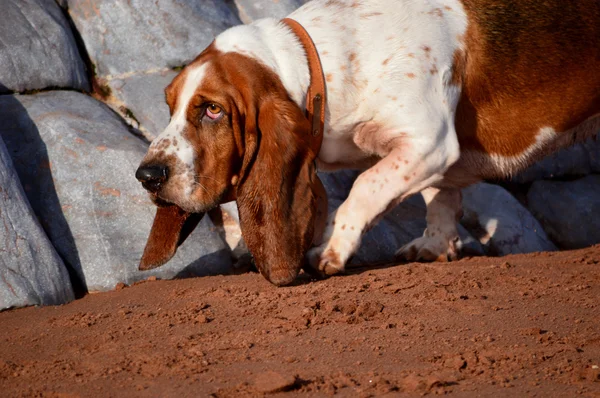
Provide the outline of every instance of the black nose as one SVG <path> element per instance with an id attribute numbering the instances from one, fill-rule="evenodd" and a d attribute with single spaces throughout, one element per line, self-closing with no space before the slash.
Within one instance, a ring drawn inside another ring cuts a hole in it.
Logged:
<path id="1" fill-rule="evenodd" d="M 145 189 L 151 192 L 156 192 L 160 189 L 161 185 L 167 181 L 168 175 L 168 169 L 166 166 L 158 164 L 154 164 L 150 165 L 143 165 L 138 168 L 136 172 L 135 176 L 142 184 Z"/>

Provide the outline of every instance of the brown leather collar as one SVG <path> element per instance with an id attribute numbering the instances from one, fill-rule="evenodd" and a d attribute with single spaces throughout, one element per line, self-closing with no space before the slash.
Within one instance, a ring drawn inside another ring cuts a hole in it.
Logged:
<path id="1" fill-rule="evenodd" d="M 315 151 L 315 156 L 319 154 L 324 132 L 326 93 L 326 88 L 324 76 L 318 52 L 310 36 L 301 24 L 291 18 L 286 18 L 281 21 L 289 26 L 298 38 L 303 46 L 307 57 L 310 75 L 310 84 L 307 93 L 306 105 L 307 117 L 311 122 L 313 139 L 311 145 Z"/>

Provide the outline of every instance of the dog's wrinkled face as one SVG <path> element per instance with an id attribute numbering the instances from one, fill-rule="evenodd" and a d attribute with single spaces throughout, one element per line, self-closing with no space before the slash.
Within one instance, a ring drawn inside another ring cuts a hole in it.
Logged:
<path id="1" fill-rule="evenodd" d="M 237 179 L 243 151 L 243 143 L 236 141 L 234 126 L 239 124 L 240 108 L 245 108 L 240 93 L 235 90 L 236 85 L 228 79 L 230 77 L 222 64 L 225 56 L 209 48 L 181 72 L 165 90 L 166 100 L 170 108 L 171 118 L 169 125 L 152 143 L 138 171 L 137 176 L 157 203 L 172 203 L 189 212 L 203 212 L 217 205 L 231 193 L 232 183 Z"/>
<path id="2" fill-rule="evenodd" d="M 221 53 L 212 45 L 176 77 L 166 90 L 166 97 L 171 113 L 171 121 L 163 133 L 154 140 L 136 175 L 158 206 L 166 206 L 158 211 L 140 267 L 148 269 L 161 265 L 173 256 L 177 247 L 188 234 L 183 232 L 189 220 L 198 220 L 185 213 L 202 213 L 226 201 L 236 199 L 240 215 L 240 225 L 247 245 L 261 273 L 275 285 L 289 284 L 299 272 L 306 252 L 323 227 L 327 206 L 323 187 L 316 173 L 314 162 L 317 150 L 311 132 L 311 126 L 304 113 L 290 97 L 276 74 L 254 59 L 235 52 Z"/>

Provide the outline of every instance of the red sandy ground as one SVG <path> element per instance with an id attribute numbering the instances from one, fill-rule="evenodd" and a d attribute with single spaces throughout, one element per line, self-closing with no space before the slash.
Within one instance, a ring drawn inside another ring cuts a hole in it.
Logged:
<path id="1" fill-rule="evenodd" d="M 455 396 L 600 396 L 600 246 L 578 251 L 509 256 L 502 258 L 473 258 L 447 264 L 413 264 L 353 270 L 347 275 L 317 282 L 303 277 L 295 287 L 275 288 L 255 273 L 170 281 L 149 281 L 108 293 L 92 294 L 65 306 L 21 309 L 0 313 L 0 395 L 4 397 L 21 396 L 65 397 L 86 396 L 225 397 L 270 394 L 297 396 L 375 396 L 451 394 Z"/>

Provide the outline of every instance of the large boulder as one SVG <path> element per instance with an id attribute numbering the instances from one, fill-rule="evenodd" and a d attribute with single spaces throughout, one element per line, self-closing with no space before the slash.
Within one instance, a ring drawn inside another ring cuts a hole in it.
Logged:
<path id="1" fill-rule="evenodd" d="M 463 189 L 463 207 L 464 215 L 461 222 L 473 236 L 478 239 L 484 247 L 487 255 L 502 255 L 556 250 L 555 245 L 551 242 L 540 224 L 523 205 L 518 202 L 510 193 L 500 186 L 484 183 L 480 183 Z"/>
<path id="2" fill-rule="evenodd" d="M 121 281 L 128 284 L 152 275 L 167 279 L 182 273 L 199 275 L 226 272 L 230 265 L 230 252 L 206 217 L 169 263 L 150 272 L 139 272 L 137 268 L 153 219 L 155 208 L 133 175 L 148 146 L 140 139 L 132 135 L 123 120 L 103 104 L 85 95 L 74 92 L 47 92 L 29 96 L 0 96 L 0 134 L 4 139 L 31 204 L 53 244 L 68 266 L 72 268 L 89 290 L 109 290 Z"/>
<path id="3" fill-rule="evenodd" d="M 287 16 L 307 1 L 301 0 L 234 0 L 240 19 L 245 23 L 250 23 L 258 19 L 269 17 L 274 18 L 281 19 Z"/>
<path id="4" fill-rule="evenodd" d="M 333 172 L 319 172 L 318 175 L 324 186 L 329 200 L 336 199 L 343 202 L 347 197 L 352 187 L 355 180 L 361 172 L 357 170 L 340 170 Z"/>
<path id="5" fill-rule="evenodd" d="M 41 0 L 3 0 L 1 4 L 2 23 L 0 23 L 0 93 L 41 89 L 52 87 L 71 88 L 81 90 L 89 90 L 89 85 L 84 64 L 81 58 L 72 32 L 62 10 L 55 1 Z"/>
<path id="6" fill-rule="evenodd" d="M 241 23 L 229 7 L 221 0 L 159 0 L 155 1 L 137 0 L 69 0 L 69 13 L 83 39 L 88 53 L 96 68 L 97 75 L 101 77 L 113 77 L 132 72 L 148 71 L 185 65 L 195 58 L 213 39 L 216 35 L 227 28 Z"/>
<path id="7" fill-rule="evenodd" d="M 573 249 L 585 247 L 595 244 L 600 243 L 600 199 L 600 175 L 591 175 L 571 182 L 549 181 L 537 181 L 532 184 L 527 196 L 529 208 L 541 223 L 548 234 L 562 249 Z"/>
<path id="8" fill-rule="evenodd" d="M 74 296 L 68 273 L 62 261 L 52 246 L 45 233 L 37 221 L 24 193 L 11 159 L 2 139 L 0 137 L 0 310 L 13 307 L 19 307 L 29 305 L 56 305 L 65 303 L 73 300 Z"/>

